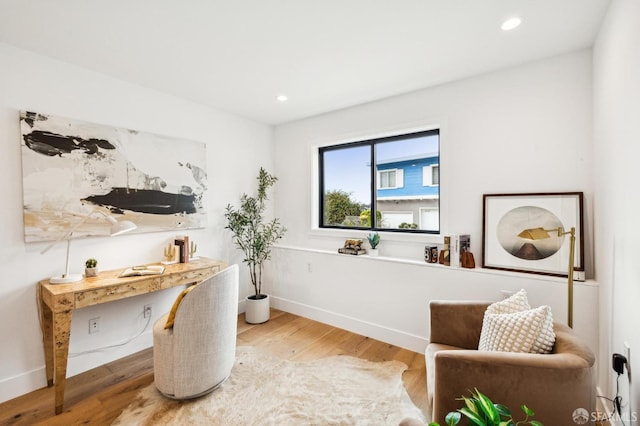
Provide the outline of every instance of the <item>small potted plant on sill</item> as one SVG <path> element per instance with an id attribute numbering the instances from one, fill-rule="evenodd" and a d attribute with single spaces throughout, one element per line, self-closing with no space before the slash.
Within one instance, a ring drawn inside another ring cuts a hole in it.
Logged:
<path id="1" fill-rule="evenodd" d="M 88 277 L 94 277 L 98 275 L 97 260 L 93 258 L 90 258 L 85 261 L 85 276 Z"/>
<path id="2" fill-rule="evenodd" d="M 377 232 L 373 233 L 370 233 L 367 237 L 369 243 L 371 247 L 369 251 L 370 256 L 378 256 L 378 250 L 377 246 L 378 246 L 380 242 L 380 238 L 379 234 Z"/>
<path id="3" fill-rule="evenodd" d="M 245 322 L 255 324 L 263 323 L 269 320 L 269 296 L 262 293 L 262 279 L 263 263 L 271 257 L 271 249 L 273 244 L 285 234 L 286 228 L 280 224 L 278 217 L 266 222 L 264 215 L 266 207 L 264 202 L 268 199 L 266 191 L 276 183 L 277 177 L 271 175 L 261 166 L 257 179 L 258 183 L 257 197 L 253 197 L 243 194 L 240 200 L 240 207 L 236 208 L 230 205 L 226 207 L 225 216 L 227 223 L 225 229 L 229 229 L 233 235 L 233 240 L 237 247 L 243 251 L 245 256 L 243 262 L 248 265 L 251 282 L 254 288 L 254 294 L 246 298 Z"/>

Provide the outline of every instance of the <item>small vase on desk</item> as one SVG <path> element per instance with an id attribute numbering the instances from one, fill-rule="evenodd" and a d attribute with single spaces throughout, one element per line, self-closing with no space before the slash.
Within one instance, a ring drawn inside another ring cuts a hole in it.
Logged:
<path id="1" fill-rule="evenodd" d="M 379 249 L 375 248 L 372 248 L 368 250 L 368 254 L 372 257 L 377 257 L 379 254 Z"/>
<path id="2" fill-rule="evenodd" d="M 85 268 L 85 277 L 96 277 L 98 274 L 98 269 L 97 267 L 93 267 L 91 268 Z"/>

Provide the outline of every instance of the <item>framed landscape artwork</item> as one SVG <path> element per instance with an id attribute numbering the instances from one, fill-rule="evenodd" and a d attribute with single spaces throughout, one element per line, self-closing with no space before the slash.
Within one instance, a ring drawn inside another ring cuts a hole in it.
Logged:
<path id="1" fill-rule="evenodd" d="M 206 201 L 207 189 L 206 144 L 198 142 L 37 113 L 22 111 L 20 117 L 24 210 L 24 233 L 26 242 L 54 240 L 68 232 L 77 224 L 89 217 L 74 233 L 74 238 L 95 235 L 106 235 L 109 225 L 100 214 L 93 217 L 93 212 L 99 210 L 117 219 L 125 219 L 134 222 L 138 228 L 134 233 L 199 228 L 207 226 Z"/>
<path id="2" fill-rule="evenodd" d="M 561 228 L 564 233 L 575 227 L 576 236 L 574 266 L 574 279 L 584 279 L 584 255 L 583 222 L 583 192 L 569 192 L 562 193 L 484 194 L 483 199 L 483 244 L 482 267 L 486 268 L 567 277 L 569 266 L 570 240 L 569 235 L 558 236 L 557 229 Z M 538 233 L 542 238 L 532 238 L 531 231 L 550 231 Z"/>

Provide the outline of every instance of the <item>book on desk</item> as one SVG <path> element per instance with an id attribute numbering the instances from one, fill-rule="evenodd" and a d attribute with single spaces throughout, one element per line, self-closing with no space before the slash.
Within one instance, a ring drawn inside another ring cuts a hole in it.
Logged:
<path id="1" fill-rule="evenodd" d="M 165 269 L 164 266 L 154 265 L 147 266 L 139 266 L 128 268 L 121 273 L 119 277 L 143 276 L 150 275 L 159 275 L 163 274 Z"/>

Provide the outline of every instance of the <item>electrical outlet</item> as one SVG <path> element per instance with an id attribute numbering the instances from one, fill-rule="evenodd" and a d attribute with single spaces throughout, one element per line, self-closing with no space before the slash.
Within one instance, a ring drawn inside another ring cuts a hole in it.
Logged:
<path id="1" fill-rule="evenodd" d="M 148 305 L 144 305 L 143 312 L 143 314 L 144 318 L 148 318 L 152 316 L 152 304 L 146 304 Z"/>
<path id="2" fill-rule="evenodd" d="M 308 262 L 307 265 L 307 269 L 310 274 L 312 271 L 312 266 L 311 262 Z"/>
<path id="3" fill-rule="evenodd" d="M 96 317 L 89 320 L 89 334 L 91 334 L 99 332 L 100 328 L 100 317 Z"/>

